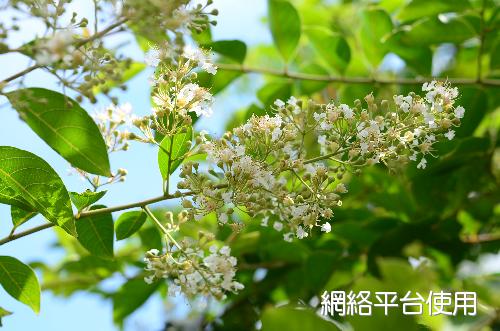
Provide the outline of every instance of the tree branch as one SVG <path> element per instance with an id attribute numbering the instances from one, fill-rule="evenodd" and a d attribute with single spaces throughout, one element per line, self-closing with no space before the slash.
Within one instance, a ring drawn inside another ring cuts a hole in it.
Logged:
<path id="1" fill-rule="evenodd" d="M 178 194 L 172 194 L 164 195 L 140 201 L 132 203 L 106 208 L 95 209 L 95 210 L 84 211 L 75 215 L 75 219 L 77 220 L 88 217 L 125 210 L 138 207 L 144 207 L 151 204 L 163 201 L 175 199 L 196 194 L 192 191 L 188 191 Z M 0 240 L 0 246 L 9 242 L 23 237 L 55 226 L 55 223 L 47 223 L 24 231 L 16 234 L 11 234 Z M 227 184 L 221 184 L 214 187 L 218 189 L 227 187 Z"/>
<path id="2" fill-rule="evenodd" d="M 129 18 L 122 18 L 101 31 L 87 38 L 81 40 L 76 43 L 74 47 L 78 48 L 101 37 L 102 37 L 117 27 L 121 25 L 126 22 Z M 29 67 L 11 76 L 6 78 L 0 82 L 0 87 L 5 85 L 10 82 L 27 74 L 35 70 L 44 66 L 37 64 Z"/>
<path id="3" fill-rule="evenodd" d="M 266 68 L 251 67 L 240 65 L 217 63 L 218 70 L 245 73 L 251 73 L 275 76 L 299 80 L 303 80 L 329 82 L 334 82 L 356 84 L 396 84 L 401 85 L 422 84 L 434 80 L 445 80 L 455 85 L 472 85 L 495 86 L 500 86 L 500 80 L 496 79 L 457 78 L 418 77 L 416 78 L 378 78 L 356 77 L 349 77 L 322 75 L 302 73 Z"/>

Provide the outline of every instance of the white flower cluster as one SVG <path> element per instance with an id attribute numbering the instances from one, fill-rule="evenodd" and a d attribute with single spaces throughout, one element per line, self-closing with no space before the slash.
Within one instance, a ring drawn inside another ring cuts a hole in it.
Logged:
<path id="1" fill-rule="evenodd" d="M 395 110 L 391 110 L 388 102 L 384 101 L 380 105 L 382 112 L 377 111 L 379 107 L 374 101 L 374 97 L 370 95 L 365 98 L 367 106 L 365 110 L 359 101 L 353 109 L 346 105 L 337 106 L 333 104 L 329 104 L 322 108 L 321 112 L 315 114 L 315 118 L 318 122 L 317 128 L 319 144 L 323 155 L 344 150 L 344 153 L 338 153 L 344 162 L 356 167 L 382 162 L 386 164 L 393 163 L 403 163 L 407 160 L 415 161 L 419 158 L 418 168 L 425 168 L 427 163 L 426 156 L 432 155 L 434 143 L 441 137 L 451 140 L 456 136 L 453 127 L 458 127 L 465 111 L 463 107 L 454 105 L 455 100 L 458 96 L 458 90 L 442 82 L 434 81 L 423 86 L 423 91 L 428 92 L 424 98 L 412 93 L 406 96 L 398 95 L 394 97 Z"/>
<path id="2" fill-rule="evenodd" d="M 347 172 L 358 173 L 363 167 L 381 162 L 391 167 L 414 160 L 421 155 L 417 168 L 426 168 L 426 155 L 432 155 L 432 145 L 441 138 L 452 139 L 454 133 L 451 128 L 459 125 L 464 113 L 463 108 L 453 106 L 458 91 L 445 83 L 433 82 L 424 86 L 427 96 L 423 98 L 414 94 L 394 97 L 395 110 L 391 110 L 387 100 L 377 106 L 372 95 L 365 97 L 366 108 L 357 100 L 353 108 L 345 104 L 316 104 L 312 101 L 305 103 L 293 97 L 285 103 L 278 99 L 273 115 L 254 116 L 243 125 L 226 134 L 219 140 L 198 139 L 207 155 L 207 161 L 217 168 L 207 174 L 200 171 L 197 163 L 187 163 L 183 165 L 178 189 L 188 189 L 196 193 L 193 198 L 184 198 L 183 206 L 188 209 L 189 217 L 197 220 L 211 213 L 215 213 L 222 224 L 236 220 L 234 213 L 236 208 L 252 217 L 262 219 L 262 225 L 268 225 L 270 221 L 275 230 L 284 232 L 284 240 L 307 238 L 314 228 L 327 233 L 332 229 L 329 221 L 333 215 L 333 208 L 342 205 L 341 195 L 348 192 L 342 180 Z M 317 140 L 321 146 L 319 155 L 311 155 L 315 150 L 307 150 L 304 143 L 312 139 Z"/>
<path id="3" fill-rule="evenodd" d="M 193 1 L 185 0 L 171 0 L 167 1 L 149 0 L 127 0 L 123 5 L 121 9 L 122 15 L 127 16 L 133 16 L 138 21 L 137 28 L 146 31 L 151 30 L 164 32 L 166 30 L 175 31 L 184 34 L 189 34 L 193 30 L 199 32 L 203 31 L 211 24 L 215 24 L 215 22 L 210 20 L 210 16 L 215 16 L 219 13 L 216 9 L 210 10 L 208 7 L 214 2 L 211 0 L 207 0 L 203 6 L 202 1 L 196 1 L 196 6 Z"/>
<path id="4" fill-rule="evenodd" d="M 104 139 L 108 149 L 108 152 L 113 152 L 123 150 L 128 150 L 129 146 L 128 142 L 133 136 L 125 127 L 130 127 L 137 118 L 132 112 L 132 105 L 129 103 L 125 103 L 121 105 L 117 105 L 111 104 L 103 110 L 95 113 L 93 117 Z"/>
<path id="5" fill-rule="evenodd" d="M 73 58 L 73 53 L 75 52 L 75 48 L 72 44 L 74 40 L 73 37 L 73 32 L 70 30 L 61 30 L 63 31 L 58 31 L 52 36 L 46 39 L 41 40 L 37 46 L 38 50 L 35 55 L 35 59 L 38 65 L 45 66 L 61 60 L 69 64 Z"/>
<path id="6" fill-rule="evenodd" d="M 138 119 L 133 123 L 145 134 L 145 141 L 154 142 L 155 131 L 165 135 L 173 135 L 179 132 L 184 128 L 191 125 L 192 119 L 189 113 L 193 113 L 197 116 L 203 116 L 208 117 L 212 115 L 213 97 L 207 89 L 199 86 L 194 80 L 196 76 L 196 70 L 204 70 L 211 74 L 216 74 L 216 67 L 210 63 L 208 56 L 203 50 L 186 45 L 179 53 L 167 45 L 161 49 L 153 48 L 146 56 L 147 63 L 157 69 L 152 79 L 153 89 L 152 97 L 153 103 L 153 111 L 151 115 Z"/>
<path id="7" fill-rule="evenodd" d="M 218 299 L 224 299 L 227 292 L 236 292 L 244 288 L 242 284 L 234 280 L 236 273 L 236 266 L 237 262 L 236 258 L 230 255 L 230 249 L 227 245 L 219 249 L 214 245 L 210 246 L 208 254 L 200 248 L 192 245 L 181 250 L 174 251 L 161 254 L 156 248 L 147 252 L 144 260 L 146 264 L 145 270 L 151 273 L 145 277 L 145 281 L 149 284 L 156 280 L 164 278 L 170 280 L 169 289 L 169 295 L 175 296 L 181 293 L 190 298 L 200 295 L 210 295 Z"/>

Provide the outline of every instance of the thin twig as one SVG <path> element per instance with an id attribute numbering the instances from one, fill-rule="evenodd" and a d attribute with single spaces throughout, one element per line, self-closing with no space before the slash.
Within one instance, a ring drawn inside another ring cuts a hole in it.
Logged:
<path id="1" fill-rule="evenodd" d="M 77 220 L 88 217 L 125 210 L 133 208 L 142 207 L 155 203 L 163 201 L 175 199 L 186 196 L 190 196 L 196 193 L 192 191 L 188 191 L 180 194 L 164 195 L 140 201 L 132 203 L 106 208 L 102 208 L 93 210 L 86 211 L 75 215 L 75 219 Z M 55 223 L 47 223 L 18 233 L 9 235 L 6 237 L 0 240 L 0 246 L 9 242 L 23 237 L 43 230 L 55 226 Z M 229 186 L 226 184 L 215 185 L 215 188 L 220 189 Z"/>
<path id="2" fill-rule="evenodd" d="M 101 37 L 105 35 L 112 30 L 126 22 L 128 18 L 122 18 L 122 19 L 109 26 L 103 30 L 87 38 L 81 40 L 76 43 L 74 47 L 78 48 Z M 37 64 L 35 64 L 11 76 L 6 78 L 0 82 L 0 86 L 2 86 L 35 70 L 44 66 Z"/>
<path id="3" fill-rule="evenodd" d="M 422 84 L 434 80 L 443 80 L 455 85 L 473 85 L 496 86 L 500 86 L 500 80 L 496 79 L 457 78 L 418 77 L 414 78 L 379 78 L 357 77 L 347 77 L 323 75 L 311 74 L 287 71 L 275 69 L 253 67 L 231 64 L 218 63 L 216 65 L 219 70 L 246 73 L 251 73 L 275 76 L 299 80 L 301 80 L 347 83 L 352 84 L 396 84 L 403 85 Z"/>

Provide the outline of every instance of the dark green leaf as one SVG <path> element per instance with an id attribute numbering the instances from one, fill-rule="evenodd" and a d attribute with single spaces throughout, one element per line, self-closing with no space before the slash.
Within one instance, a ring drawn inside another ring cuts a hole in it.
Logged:
<path id="1" fill-rule="evenodd" d="M 48 221 L 60 226 L 67 232 L 72 235 L 76 235 L 75 223 L 71 206 L 69 195 L 62 181 L 57 174 L 50 166 L 47 162 L 32 153 L 12 147 L 6 146 L 0 146 L 0 202 L 16 206 L 27 211 L 37 211 L 43 215 Z"/>
<path id="2" fill-rule="evenodd" d="M 240 76 L 241 76 L 241 72 L 232 71 L 228 71 L 218 70 L 215 76 L 206 72 L 200 72 L 198 75 L 199 85 L 206 88 L 210 89 L 210 92 L 214 95 L 220 92 L 225 89 L 228 85 Z"/>
<path id="3" fill-rule="evenodd" d="M 318 27 L 314 27 L 306 29 L 305 31 L 317 52 L 327 63 L 331 68 L 341 73 L 344 73 L 350 61 L 351 55 L 349 46 L 345 38 L 338 34 L 336 34 L 326 28 Z"/>
<path id="4" fill-rule="evenodd" d="M 466 137 L 472 135 L 474 131 L 487 113 L 488 109 L 488 97 L 484 90 L 480 88 L 465 87 L 460 89 L 461 96 L 458 103 L 464 107 L 466 111 L 459 127 L 455 129 L 457 137 Z"/>
<path id="5" fill-rule="evenodd" d="M 117 240 L 121 240 L 129 237 L 139 230 L 147 219 L 147 215 L 142 211 L 130 211 L 120 215 L 115 224 L 115 228 L 116 236 Z"/>
<path id="6" fill-rule="evenodd" d="M 127 281 L 113 296 L 113 318 L 115 323 L 122 324 L 124 319 L 143 305 L 162 283 L 160 281 L 153 284 L 148 284 L 141 278 L 135 278 Z"/>
<path id="7" fill-rule="evenodd" d="M 493 71 L 500 69 L 500 37 L 497 39 L 492 47 L 490 54 L 490 70 Z"/>
<path id="8" fill-rule="evenodd" d="M 387 37 L 392 32 L 393 24 L 390 16 L 386 11 L 379 9 L 370 9 L 362 12 L 361 17 L 361 32 L 360 30 L 361 44 L 365 54 L 369 62 L 373 65 L 378 65 L 388 51 L 383 42 L 383 38 Z"/>
<path id="9" fill-rule="evenodd" d="M 467 9 L 472 8 L 468 0 L 412 0 L 405 6 L 401 10 L 397 16 L 399 20 L 405 21 L 412 20 L 424 17 L 434 16 L 440 13 L 457 12 L 461 12 Z"/>
<path id="10" fill-rule="evenodd" d="M 34 211 L 27 211 L 18 207 L 12 204 L 11 209 L 11 216 L 14 227 L 17 227 L 21 225 L 29 220 L 38 214 L 38 212 Z"/>
<path id="11" fill-rule="evenodd" d="M 57 92 L 41 88 L 26 88 L 28 89 L 17 90 L 6 94 L 9 100 L 20 116 L 46 143 L 74 166 L 84 171 L 103 176 L 111 176 L 109 161 L 105 142 L 96 124 L 83 108 L 79 106 L 77 102 Z"/>
<path id="12" fill-rule="evenodd" d="M 244 42 L 237 40 L 223 40 L 217 41 L 211 43 L 203 44 L 203 47 L 211 49 L 216 52 L 239 63 L 243 63 L 245 59 L 247 50 L 246 44 Z"/>
<path id="13" fill-rule="evenodd" d="M 294 52 L 300 39 L 301 31 L 301 24 L 299 14 L 292 4 L 286 1 L 274 0 L 269 0 L 268 4 L 269 6 L 269 13 L 270 27 L 274 42 L 280 53 L 285 60 L 288 61 Z"/>
<path id="14" fill-rule="evenodd" d="M 36 313 L 38 313 L 40 309 L 40 286 L 34 272 L 31 268 L 15 258 L 8 256 L 0 256 L 0 283 L 7 293 L 17 300 L 27 305 Z"/>
<path id="15" fill-rule="evenodd" d="M 268 108 L 278 99 L 285 101 L 289 99 L 291 95 L 292 89 L 291 91 L 292 85 L 288 82 L 271 82 L 258 89 L 257 96 L 264 106 L 264 108 Z"/>
<path id="16" fill-rule="evenodd" d="M 336 331 L 340 329 L 332 322 L 327 321 L 316 315 L 315 311 L 308 309 L 295 309 L 291 307 L 281 307 L 279 308 L 269 308 L 265 310 L 261 318 L 263 331 L 274 331 L 278 330 L 297 331 Z"/>
<path id="17" fill-rule="evenodd" d="M 407 45 L 413 47 L 424 46 L 443 43 L 460 43 L 475 36 L 476 34 L 473 28 L 467 21 L 460 17 L 431 17 L 422 19 L 409 26 L 404 26 L 403 30 L 402 41 Z"/>
<path id="18" fill-rule="evenodd" d="M 76 208 L 80 211 L 85 208 L 95 203 L 101 199 L 106 193 L 107 191 L 94 192 L 90 190 L 86 190 L 85 192 L 81 193 L 74 192 L 70 192 L 70 197 L 72 201 Z"/>
<path id="19" fill-rule="evenodd" d="M 100 215 L 90 216 L 80 219 L 76 223 L 76 227 L 78 235 L 78 241 L 93 255 L 104 258 L 113 258 L 114 230 L 113 219 L 111 213 L 105 213 Z M 90 210 L 105 208 L 105 206 L 95 205 Z"/>
<path id="20" fill-rule="evenodd" d="M 166 178 L 176 170 L 183 161 L 185 154 L 190 150 L 192 142 L 192 132 L 190 128 L 187 132 L 183 133 L 179 133 L 172 137 L 165 137 L 162 141 L 158 153 L 158 162 L 159 168 L 163 178 Z M 170 161 L 170 167 L 168 166 Z"/>

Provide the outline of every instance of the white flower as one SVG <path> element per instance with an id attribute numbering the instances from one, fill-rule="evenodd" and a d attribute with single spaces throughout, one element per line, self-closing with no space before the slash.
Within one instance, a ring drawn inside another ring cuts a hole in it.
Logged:
<path id="1" fill-rule="evenodd" d="M 229 204 L 232 202 L 232 192 L 230 191 L 226 192 L 223 192 L 221 196 L 224 202 L 224 203 Z"/>
<path id="2" fill-rule="evenodd" d="M 455 131 L 450 129 L 446 134 L 443 135 L 447 138 L 449 139 L 447 140 L 452 140 L 455 136 Z"/>
<path id="3" fill-rule="evenodd" d="M 297 238 L 302 239 L 308 237 L 308 233 L 301 227 L 303 226 L 298 226 L 296 236 L 297 234 Z"/>
<path id="4" fill-rule="evenodd" d="M 147 284 L 152 284 L 155 278 L 155 276 L 153 275 L 148 275 L 150 276 L 146 276 L 145 275 L 144 280 Z"/>
<path id="5" fill-rule="evenodd" d="M 341 110 L 343 114 L 346 119 L 351 119 L 353 116 L 353 111 L 349 106 L 345 104 L 341 104 L 340 107 Z"/>
<path id="6" fill-rule="evenodd" d="M 278 107 L 278 108 L 282 108 L 286 105 L 285 104 L 282 100 L 278 99 L 274 102 L 274 105 Z"/>
<path id="7" fill-rule="evenodd" d="M 148 66 L 157 67 L 160 62 L 161 61 L 160 56 L 161 53 L 159 49 L 155 48 L 151 48 L 145 55 L 145 59 L 144 57 L 145 62 Z"/>
<path id="8" fill-rule="evenodd" d="M 280 222 L 276 221 L 275 223 L 274 221 L 273 227 L 275 230 L 280 231 L 283 229 L 283 224 Z"/>
<path id="9" fill-rule="evenodd" d="M 418 165 L 417 166 L 418 169 L 425 169 L 427 164 L 427 162 L 425 158 L 422 158 Z"/>
<path id="10" fill-rule="evenodd" d="M 287 232 L 289 233 L 285 233 L 283 236 L 285 241 L 290 242 L 294 241 L 293 240 L 293 233 L 291 232 Z"/>
<path id="11" fill-rule="evenodd" d="M 275 128 L 272 132 L 271 142 L 272 141 L 276 141 L 280 136 L 282 132 L 282 130 L 279 127 Z"/>
<path id="12" fill-rule="evenodd" d="M 203 62 L 201 67 L 202 67 L 203 71 L 204 70 L 208 73 L 214 75 L 217 73 L 217 67 L 213 64 L 209 62 Z"/>
<path id="13" fill-rule="evenodd" d="M 323 225 L 322 223 L 321 230 L 322 231 L 328 233 L 331 231 L 331 224 L 329 223 L 324 223 Z"/>
<path id="14" fill-rule="evenodd" d="M 421 256 L 417 258 L 411 257 L 409 257 L 408 260 L 413 269 L 417 269 L 421 266 L 427 265 L 431 262 L 430 261 L 427 257 Z"/>
<path id="15" fill-rule="evenodd" d="M 226 224 L 228 221 L 228 215 L 225 213 L 221 213 L 219 216 L 219 222 L 222 224 Z"/>
<path id="16" fill-rule="evenodd" d="M 454 111 L 455 117 L 460 119 L 463 118 L 465 111 L 465 109 L 461 106 L 457 106 L 459 107 L 456 107 Z"/>

